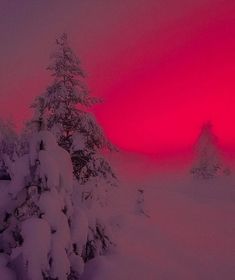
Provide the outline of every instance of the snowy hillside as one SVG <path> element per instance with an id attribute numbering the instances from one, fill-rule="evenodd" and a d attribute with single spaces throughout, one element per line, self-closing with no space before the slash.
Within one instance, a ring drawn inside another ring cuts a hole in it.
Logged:
<path id="1" fill-rule="evenodd" d="M 114 188 L 108 195 L 108 212 L 101 214 L 108 220 L 113 232 L 113 238 L 116 244 L 105 256 L 98 256 L 86 262 L 84 272 L 81 277 L 82 280 L 124 280 L 133 279 L 140 280 L 144 279 L 153 280 L 157 279 L 176 280 L 204 280 L 211 279 L 218 280 L 222 279 L 233 280 L 235 273 L 235 225 L 234 221 L 235 211 L 235 179 L 233 173 L 231 175 L 207 180 L 196 180 L 190 175 L 186 166 L 176 170 L 170 165 L 161 168 L 153 163 L 152 159 L 139 155 L 130 156 L 120 153 L 115 155 L 112 161 L 120 179 L 118 188 Z M 7 208 L 11 198 L 8 193 L 10 185 L 8 181 L 0 181 L 0 205 L 1 211 Z M 82 216 L 76 216 L 79 225 L 72 236 L 74 240 L 83 244 L 86 241 L 81 239 L 87 226 L 82 221 Z M 12 272 L 6 265 L 9 261 L 2 255 L 1 280 L 22 279 L 13 277 Z M 48 225 L 39 225 L 35 220 L 28 223 L 24 223 L 22 229 L 23 234 L 28 232 L 31 222 L 35 224 L 33 228 L 39 227 L 46 234 Z M 138 167 L 149 166 L 147 174 L 139 172 Z M 28 252 L 35 252 L 33 244 L 28 243 Z M 143 191 L 143 196 L 139 194 L 139 190 Z M 50 169 L 46 169 L 40 172 L 46 172 Z M 48 240 L 45 235 L 44 240 Z"/>
<path id="2" fill-rule="evenodd" d="M 157 175 L 157 169 L 155 175 L 148 175 L 144 178 L 136 173 L 134 182 L 131 186 L 129 176 L 122 187 L 122 197 L 117 208 L 123 210 L 117 218 L 121 229 L 117 233 L 118 246 L 115 253 L 92 260 L 85 268 L 85 273 L 81 280 L 123 280 L 134 279 L 139 280 L 143 279 L 154 280 L 158 279 L 171 280 L 206 280 L 210 279 L 219 280 L 223 279 L 233 280 L 235 273 L 235 224 L 234 220 L 235 214 L 235 178 L 231 176 L 209 180 L 203 182 L 194 180 L 185 173 L 185 169 L 180 172 L 166 171 Z M 145 211 L 149 214 L 150 218 L 135 213 L 135 206 L 136 190 L 139 185 L 143 187 L 145 195 Z M 133 159 L 129 159 L 129 171 L 134 173 L 132 167 L 136 170 Z M 138 177 L 140 184 L 135 184 Z M 128 158 L 124 166 L 128 166 Z M 117 195 L 115 200 L 117 204 Z"/>

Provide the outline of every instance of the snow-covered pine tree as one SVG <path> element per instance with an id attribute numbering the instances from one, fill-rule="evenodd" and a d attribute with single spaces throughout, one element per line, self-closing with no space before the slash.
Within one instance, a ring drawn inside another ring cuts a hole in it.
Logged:
<path id="1" fill-rule="evenodd" d="M 88 222 L 86 216 L 77 202 L 76 206 L 72 206 L 73 181 L 73 171 L 70 156 L 65 150 L 58 146 L 54 137 L 49 131 L 41 131 L 33 136 L 30 142 L 30 152 L 16 161 L 13 171 L 13 177 L 9 187 L 9 192 L 11 196 L 5 208 L 5 212 L 1 214 L 0 249 L 4 256 L 10 256 L 9 267 L 16 272 L 18 279 L 47 280 L 78 280 L 83 271 L 83 265 L 82 254 L 85 249 L 88 232 Z"/>
<path id="2" fill-rule="evenodd" d="M 42 125 L 47 127 L 56 137 L 59 145 L 65 149 L 70 153 L 73 164 L 74 174 L 77 180 L 78 186 L 82 193 L 81 196 L 85 205 L 97 204 L 101 205 L 105 204 L 104 198 L 106 193 L 110 186 L 116 184 L 116 177 L 110 165 L 100 152 L 105 149 L 108 150 L 112 149 L 112 145 L 107 140 L 101 128 L 97 123 L 94 116 L 89 111 L 90 106 L 100 102 L 100 100 L 91 96 L 84 81 L 85 75 L 81 67 L 80 61 L 68 44 L 68 38 L 66 34 L 62 34 L 56 41 L 56 50 L 51 57 L 52 62 L 48 68 L 53 78 L 53 82 L 47 89 L 41 97 L 41 102 L 38 97 L 34 105 L 37 114 L 39 123 L 43 122 Z M 87 243 L 87 249 L 83 257 L 87 260 L 106 251 L 110 244 L 112 243 L 106 231 L 105 223 L 97 216 L 94 223 L 94 217 L 90 219 L 90 232 Z M 94 211 L 93 216 L 98 214 Z M 87 203 L 88 199 L 91 202 Z"/>
<path id="3" fill-rule="evenodd" d="M 225 169 L 222 161 L 219 147 L 217 138 L 213 132 L 213 125 L 209 122 L 203 125 L 195 146 L 196 158 L 195 164 L 191 170 L 191 174 L 196 178 L 207 179 L 213 178 L 223 173 L 226 173 L 226 169 Z"/>
<path id="4" fill-rule="evenodd" d="M 69 152 L 72 144 L 72 137 L 74 133 L 86 131 L 86 127 L 84 127 L 84 122 L 86 125 L 86 119 L 88 115 L 84 109 L 99 101 L 97 99 L 91 97 L 84 82 L 85 74 L 81 68 L 80 61 L 69 46 L 67 36 L 66 34 L 62 34 L 56 41 L 56 49 L 51 58 L 51 63 L 47 69 L 49 70 L 54 78 L 52 83 L 41 98 L 37 97 L 34 107 L 42 120 L 45 115 L 44 121 L 46 118 L 48 128 L 56 135 L 59 144 Z M 90 141 L 92 145 L 100 147 L 105 144 L 105 138 L 103 138 L 101 133 L 98 138 L 96 133 L 92 133 Z M 98 128 L 94 122 L 93 124 L 94 128 Z M 42 102 L 38 102 L 39 100 L 43 100 L 43 107 Z"/>

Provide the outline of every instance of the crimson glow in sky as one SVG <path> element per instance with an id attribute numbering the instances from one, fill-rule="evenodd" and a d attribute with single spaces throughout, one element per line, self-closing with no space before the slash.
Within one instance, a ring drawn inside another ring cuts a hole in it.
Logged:
<path id="1" fill-rule="evenodd" d="M 55 36 L 65 31 L 69 33 L 71 44 L 79 56 L 88 75 L 88 83 L 94 95 L 103 97 L 104 103 L 94 108 L 95 113 L 110 139 L 121 148 L 148 153 L 174 151 L 187 149 L 195 140 L 203 122 L 210 120 L 214 125 L 215 132 L 224 146 L 235 147 L 235 83 L 234 79 L 235 67 L 235 1 L 207 0 L 129 0 L 122 1 L 112 0 L 73 0 L 69 1 L 55 0 L 48 1 L 14 0 L 0 0 L 0 49 L 1 57 L 0 80 L 1 89 L 0 108 L 2 117 L 10 115 L 20 123 L 31 114 L 28 107 L 34 96 L 40 93 L 50 81 L 46 68 Z"/>

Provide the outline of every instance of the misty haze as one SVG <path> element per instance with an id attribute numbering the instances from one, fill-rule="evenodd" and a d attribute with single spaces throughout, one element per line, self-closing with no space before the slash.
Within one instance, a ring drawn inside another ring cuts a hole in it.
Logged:
<path id="1" fill-rule="evenodd" d="M 235 122 L 234 106 L 235 25 L 235 2 L 214 0 L 130 0 L 122 1 L 109 0 L 34 1 L 26 0 L 14 1 L 0 0 L 0 33 L 1 37 L 0 98 L 0 280 L 211 280 L 235 280 Z"/>

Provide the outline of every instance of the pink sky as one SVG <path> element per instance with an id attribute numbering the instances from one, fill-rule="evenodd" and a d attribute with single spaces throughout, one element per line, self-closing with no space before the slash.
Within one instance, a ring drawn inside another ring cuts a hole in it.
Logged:
<path id="1" fill-rule="evenodd" d="M 28 107 L 34 96 L 39 95 L 50 81 L 49 73 L 45 70 L 55 37 L 62 32 L 67 31 L 72 45 L 81 59 L 88 76 L 88 83 L 93 94 L 104 98 L 104 103 L 94 108 L 95 113 L 110 139 L 120 147 L 129 150 L 150 153 L 183 150 L 193 143 L 203 122 L 210 120 L 214 123 L 215 131 L 224 146 L 233 147 L 235 142 L 234 83 L 235 63 L 235 2 L 214 0 L 131 0 L 121 1 L 111 0 L 31 1 L 27 0 L 17 1 L 0 0 L 0 30 L 1 40 L 0 51 L 2 55 L 0 73 L 1 95 L 0 110 L 3 117 L 12 116 L 18 124 L 31 115 Z"/>

